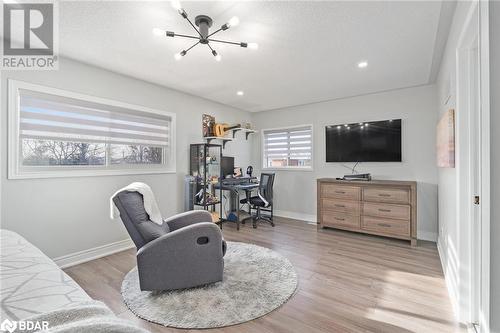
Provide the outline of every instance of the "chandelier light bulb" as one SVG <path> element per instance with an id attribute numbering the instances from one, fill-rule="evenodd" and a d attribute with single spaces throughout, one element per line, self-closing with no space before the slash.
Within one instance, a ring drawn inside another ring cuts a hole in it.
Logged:
<path id="1" fill-rule="evenodd" d="M 217 54 L 215 57 L 215 60 L 218 62 L 222 61 L 221 60 L 221 55 Z"/>
<path id="2" fill-rule="evenodd" d="M 181 2 L 177 0 L 173 0 L 172 2 L 171 0 L 171 4 L 172 8 L 173 8 L 179 11 L 180 9 L 181 11 L 182 7 L 180 3 Z"/>
<path id="3" fill-rule="evenodd" d="M 228 24 L 229 27 L 233 27 L 238 25 L 239 23 L 239 18 L 235 16 L 233 17 L 229 20 L 227 24 Z"/>
<path id="4" fill-rule="evenodd" d="M 175 60 L 179 61 L 180 60 L 183 58 L 184 54 L 181 53 L 183 52 L 178 52 L 180 53 L 176 53 L 174 56 Z"/>
<path id="5" fill-rule="evenodd" d="M 256 43 L 248 43 L 247 47 L 250 49 L 257 50 L 259 47 L 260 46 Z"/>
<path id="6" fill-rule="evenodd" d="M 152 33 L 153 31 L 153 34 L 157 36 L 161 36 L 165 35 L 165 32 L 161 29 L 157 28 L 153 28 Z"/>

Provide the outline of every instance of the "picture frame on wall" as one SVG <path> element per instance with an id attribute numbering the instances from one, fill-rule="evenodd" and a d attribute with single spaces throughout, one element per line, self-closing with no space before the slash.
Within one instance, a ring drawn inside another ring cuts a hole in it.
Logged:
<path id="1" fill-rule="evenodd" d="M 215 117 L 207 114 L 203 114 L 202 117 L 202 133 L 203 137 L 207 137 L 214 136 L 213 127 L 214 129 L 215 121 Z"/>
<path id="2" fill-rule="evenodd" d="M 444 113 L 437 125 L 437 138 L 436 136 L 437 144 L 437 166 L 443 168 L 455 168 L 455 114 L 454 109 L 450 109 Z"/>

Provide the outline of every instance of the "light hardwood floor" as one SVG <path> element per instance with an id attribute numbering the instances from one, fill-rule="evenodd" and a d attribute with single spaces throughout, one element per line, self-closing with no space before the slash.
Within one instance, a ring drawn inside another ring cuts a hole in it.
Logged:
<path id="1" fill-rule="evenodd" d="M 250 224 L 243 225 L 239 232 L 233 224 L 224 224 L 224 235 L 226 240 L 251 243 L 270 248 L 287 257 L 293 264 L 299 276 L 299 284 L 297 292 L 285 305 L 263 317 L 243 324 L 209 331 L 214 332 L 248 332 L 252 333 L 287 332 L 466 332 L 454 321 L 437 250 L 435 244 L 428 242 L 419 242 L 418 248 L 411 248 L 408 242 L 333 230 L 317 230 L 316 226 L 300 221 L 276 217 L 276 228 L 263 224 L 254 230 Z M 72 277 L 95 299 L 104 301 L 118 316 L 135 321 L 153 332 L 173 332 L 178 330 L 146 322 L 134 316 L 121 301 L 120 288 L 123 277 L 135 264 L 135 250 L 129 250 L 72 267 L 64 270 Z"/>

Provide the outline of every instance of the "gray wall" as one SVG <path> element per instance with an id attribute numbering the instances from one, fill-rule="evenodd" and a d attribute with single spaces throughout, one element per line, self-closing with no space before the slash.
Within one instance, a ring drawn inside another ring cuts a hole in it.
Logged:
<path id="1" fill-rule="evenodd" d="M 500 333 L 500 207 L 500 176 L 498 172 L 500 169 L 500 133 L 497 128 L 500 123 L 500 2 L 496 1 L 490 1 L 490 67 L 491 75 L 490 79 L 491 109 L 491 193 L 491 239 L 490 237 L 491 247 L 490 255 L 491 257 L 491 276 L 490 280 L 491 286 L 491 295 L 490 299 L 491 305 L 490 311 L 491 325 L 491 332 Z"/>
<path id="2" fill-rule="evenodd" d="M 437 120 L 437 102 L 436 87 L 431 85 L 375 94 L 262 112 L 253 115 L 253 121 L 257 129 L 275 128 L 305 124 L 313 124 L 314 145 L 313 150 L 313 171 L 277 171 L 275 186 L 276 209 L 290 216 L 315 218 L 316 210 L 316 179 L 322 177 L 340 177 L 349 172 L 354 163 L 325 163 L 325 125 L 403 118 L 403 163 L 363 163 L 356 169 L 361 172 L 370 172 L 374 178 L 385 179 L 414 180 L 418 182 L 418 237 L 424 239 L 437 239 L 437 175 L 435 145 L 435 128 Z M 254 137 L 253 160 L 259 172 L 262 164 L 261 149 L 261 135 Z"/>
<path id="3" fill-rule="evenodd" d="M 183 177 L 188 171 L 188 154 L 189 144 L 201 142 L 201 113 L 207 113 L 215 115 L 217 119 L 230 123 L 250 120 L 249 113 L 193 96 L 185 94 L 63 58 L 58 71 L 1 71 L 1 137 L 1 220 L 2 228 L 10 229 L 20 233 L 52 258 L 57 257 L 126 239 L 128 235 L 119 220 L 114 221 L 109 219 L 109 196 L 118 189 L 134 181 L 142 181 L 151 185 L 156 195 L 163 215 L 168 216 L 182 210 L 183 204 Z M 7 180 L 7 82 L 8 78 L 20 80 L 158 109 L 177 113 L 177 174 L 109 176 L 47 179 Z M 246 142 L 240 134 L 237 141 L 228 144 L 224 154 L 237 156 L 236 163 L 243 166 L 248 165 L 250 160 L 250 141 Z"/>

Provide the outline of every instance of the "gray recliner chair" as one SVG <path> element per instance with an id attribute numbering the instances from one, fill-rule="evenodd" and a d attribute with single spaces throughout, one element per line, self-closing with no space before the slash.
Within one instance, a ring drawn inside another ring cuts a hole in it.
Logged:
<path id="1" fill-rule="evenodd" d="M 161 225 L 151 221 L 144 208 L 143 197 L 139 192 L 123 191 L 114 196 L 113 200 L 120 213 L 120 217 L 137 248 L 137 264 L 141 291 L 173 290 L 193 287 L 207 284 L 222 281 L 224 264 L 223 257 L 226 250 L 226 243 L 223 238 L 220 228 L 212 222 L 211 214 L 206 211 L 192 211 L 179 214 L 166 219 Z"/>

